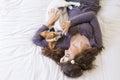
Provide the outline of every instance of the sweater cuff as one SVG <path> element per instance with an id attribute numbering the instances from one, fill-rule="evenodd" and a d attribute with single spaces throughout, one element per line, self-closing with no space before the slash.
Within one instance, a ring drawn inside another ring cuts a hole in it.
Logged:
<path id="1" fill-rule="evenodd" d="M 41 27 L 45 30 L 49 30 L 48 26 L 44 25 Z"/>

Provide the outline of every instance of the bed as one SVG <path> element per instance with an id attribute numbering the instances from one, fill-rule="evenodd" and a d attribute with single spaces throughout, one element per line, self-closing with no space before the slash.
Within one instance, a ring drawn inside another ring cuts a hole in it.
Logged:
<path id="1" fill-rule="evenodd" d="M 33 44 L 31 40 L 33 36 L 36 31 L 45 21 L 45 14 L 47 7 L 52 0 L 0 0 L 0 80 L 120 80 L 120 61 L 119 63 L 120 57 L 120 35 L 120 5 L 119 0 L 101 0 L 101 3 L 102 7 L 100 11 L 97 16 L 101 27 L 103 37 L 103 41 L 105 49 L 101 52 L 101 54 L 97 56 L 96 60 L 94 63 L 96 64 L 96 68 L 94 70 L 85 72 L 82 76 L 76 79 L 66 77 L 61 71 L 59 66 L 54 62 L 50 59 L 41 55 L 41 48 Z"/>

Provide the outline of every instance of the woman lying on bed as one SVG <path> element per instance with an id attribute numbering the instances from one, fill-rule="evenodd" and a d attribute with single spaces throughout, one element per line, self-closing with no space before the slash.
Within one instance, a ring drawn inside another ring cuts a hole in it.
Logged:
<path id="1" fill-rule="evenodd" d="M 37 45 L 43 47 L 42 52 L 42 54 L 51 58 L 60 65 L 62 70 L 63 70 L 64 74 L 70 77 L 78 77 L 82 75 L 83 71 L 89 70 L 93 68 L 93 61 L 95 60 L 95 56 L 101 51 L 103 47 L 102 43 L 102 39 L 101 32 L 98 21 L 97 22 L 96 14 L 98 11 L 100 7 L 99 4 L 99 0 L 80 0 L 81 5 L 78 7 L 73 6 L 73 9 L 69 10 L 68 8 L 69 21 L 64 22 L 61 27 L 65 30 L 64 31 L 65 36 L 64 36 L 58 40 L 54 50 L 50 50 L 48 47 L 48 43 L 44 38 L 39 35 L 39 33 L 49 29 L 49 27 L 51 27 L 59 17 L 59 16 L 58 12 L 54 9 L 52 9 L 50 13 L 50 17 L 48 21 L 38 30 L 33 38 L 33 42 Z"/>

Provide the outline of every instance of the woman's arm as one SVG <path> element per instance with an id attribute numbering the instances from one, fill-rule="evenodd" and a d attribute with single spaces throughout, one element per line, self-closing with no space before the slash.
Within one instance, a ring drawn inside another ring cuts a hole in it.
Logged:
<path id="1" fill-rule="evenodd" d="M 43 25 L 35 34 L 32 40 L 34 44 L 38 45 L 36 46 L 47 47 L 48 45 L 48 44 L 45 39 L 41 36 L 40 37 L 40 32 L 42 32 L 46 30 L 50 30 L 49 29 L 46 25 Z"/>
<path id="2" fill-rule="evenodd" d="M 90 23 L 92 27 L 93 31 L 93 35 L 96 43 L 97 43 L 97 47 L 99 48 L 102 47 L 102 36 L 100 27 L 95 13 L 91 11 L 92 12 L 87 12 L 76 16 L 71 19 L 70 22 L 72 23 L 70 23 L 72 28 L 73 27 L 76 25 L 83 23 Z"/>
<path id="3" fill-rule="evenodd" d="M 48 45 L 48 44 L 45 39 L 41 36 L 40 37 L 40 33 L 46 30 L 50 30 L 49 29 L 53 24 L 54 26 L 54 24 L 58 19 L 60 15 L 59 14 L 58 10 L 56 9 L 51 9 L 49 12 L 49 18 L 45 25 L 44 25 L 37 31 L 32 40 L 34 44 L 35 44 L 42 47 L 47 47 Z"/>
<path id="4" fill-rule="evenodd" d="M 93 35 L 95 40 L 97 44 L 96 48 L 97 46 L 98 48 L 102 47 L 102 36 L 100 28 L 98 21 L 96 17 L 96 14 L 95 13 L 91 11 L 92 12 L 87 12 L 76 16 L 70 19 L 70 21 L 66 21 L 63 26 L 65 27 L 64 32 L 65 33 L 67 33 L 70 27 L 72 27 L 70 28 L 77 26 L 79 24 L 86 23 L 90 23 L 93 29 Z M 76 27 L 76 28 L 77 28 L 78 27 Z"/>
<path id="5" fill-rule="evenodd" d="M 96 17 L 94 17 L 90 22 L 91 25 L 93 29 L 93 34 L 96 44 L 97 42 L 97 47 L 100 48 L 104 47 L 103 46 L 102 37 L 102 35 L 99 23 Z"/>
<path id="6" fill-rule="evenodd" d="M 86 12 L 75 16 L 68 21 L 65 21 L 62 25 L 63 30 L 64 28 L 64 33 L 67 33 L 70 27 L 76 27 L 76 25 L 84 23 L 88 23 L 95 17 L 96 17 L 95 13 L 92 11 L 88 11 L 90 12 Z"/>

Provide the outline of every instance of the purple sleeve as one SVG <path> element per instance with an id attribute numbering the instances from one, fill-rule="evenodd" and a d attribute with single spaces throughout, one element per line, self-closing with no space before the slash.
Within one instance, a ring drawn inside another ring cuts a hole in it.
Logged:
<path id="1" fill-rule="evenodd" d="M 70 19 L 71 23 L 71 27 L 82 23 L 86 23 L 90 22 L 95 15 L 95 13 L 91 11 L 89 12 L 87 12 L 77 15 Z"/>
<path id="2" fill-rule="evenodd" d="M 93 34 L 96 44 L 97 42 L 97 46 L 98 48 L 102 47 L 102 36 L 100 28 L 98 21 L 96 17 L 96 14 L 94 12 L 90 11 L 91 12 L 86 12 L 79 15 L 77 15 L 74 17 L 70 19 L 71 23 L 71 27 L 75 27 L 73 26 L 84 23 L 90 23 L 93 29 Z"/>
<path id="3" fill-rule="evenodd" d="M 47 47 L 48 45 L 48 44 L 44 38 L 40 36 L 40 34 L 39 33 L 49 29 L 47 26 L 43 25 L 35 34 L 33 37 L 32 41 L 34 41 L 32 42 L 38 46 L 43 47 Z"/>
<path id="4" fill-rule="evenodd" d="M 92 24 L 93 31 L 93 35 L 95 40 L 97 44 L 98 49 L 99 48 L 103 47 L 102 39 L 102 35 L 101 31 L 100 26 L 96 17 L 94 17 L 90 22 L 91 26 Z"/>

